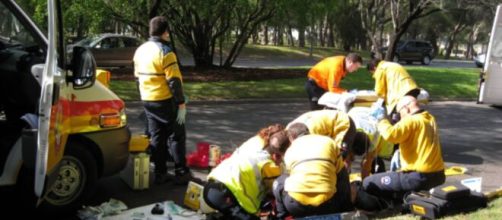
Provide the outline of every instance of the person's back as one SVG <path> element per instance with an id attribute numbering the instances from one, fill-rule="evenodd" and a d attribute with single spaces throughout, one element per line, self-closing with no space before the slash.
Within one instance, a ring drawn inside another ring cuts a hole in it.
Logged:
<path id="1" fill-rule="evenodd" d="M 292 121 L 289 125 L 296 123 L 301 123 L 305 124 L 308 128 L 310 133 L 313 134 L 323 135 L 331 137 L 335 142 L 337 146 L 340 146 L 346 134 L 349 130 L 350 124 L 350 120 L 347 114 L 337 110 L 317 110 L 304 113 Z"/>
<path id="2" fill-rule="evenodd" d="M 316 215 L 332 214 L 333 213 L 351 211 L 353 207 L 350 195 L 350 186 L 348 174 L 345 168 L 340 150 L 332 139 L 326 136 L 311 134 L 307 132 L 292 132 L 296 134 L 289 137 L 294 140 L 284 157 L 284 161 L 287 172 L 280 176 L 274 183 L 274 196 L 276 200 L 277 216 L 280 218 L 284 218 L 290 215 L 295 218 Z M 301 127 L 299 123 L 293 125 L 294 129 Z M 302 128 L 298 130 L 306 130 Z"/>
<path id="3" fill-rule="evenodd" d="M 308 77 L 316 82 L 318 86 L 327 91 L 338 93 L 345 91 L 343 89 L 337 88 L 341 80 L 345 76 L 347 72 L 345 71 L 344 62 L 345 56 L 334 56 L 330 57 L 324 59 L 313 67 L 312 67 L 308 73 Z"/>
<path id="4" fill-rule="evenodd" d="M 342 157 L 340 155 L 340 150 L 335 145 L 334 141 L 328 137 L 319 135 L 312 134 L 300 137 L 293 141 L 284 158 L 286 169 L 289 173 L 289 177 L 285 182 L 285 189 L 294 198 L 298 199 L 302 198 L 301 193 L 324 193 L 331 197 L 336 191 L 336 175 L 340 170 L 344 168 Z"/>
<path id="5" fill-rule="evenodd" d="M 414 80 L 404 68 L 401 64 L 385 61 L 379 61 L 374 71 L 373 76 L 375 80 L 375 91 L 378 96 L 384 98 L 386 105 L 387 111 L 390 115 L 400 99 L 406 95 L 412 95 L 416 97 L 419 92 L 419 88 Z"/>

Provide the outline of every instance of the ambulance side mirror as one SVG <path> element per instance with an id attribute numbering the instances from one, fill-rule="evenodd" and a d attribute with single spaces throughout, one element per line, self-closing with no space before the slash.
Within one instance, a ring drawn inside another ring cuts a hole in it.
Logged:
<path id="1" fill-rule="evenodd" d="M 71 80 L 75 89 L 81 89 L 90 87 L 94 84 L 96 75 L 96 63 L 91 51 L 87 48 L 79 46 L 75 46 L 72 52 L 73 56 L 71 61 L 70 68 L 72 72 Z"/>

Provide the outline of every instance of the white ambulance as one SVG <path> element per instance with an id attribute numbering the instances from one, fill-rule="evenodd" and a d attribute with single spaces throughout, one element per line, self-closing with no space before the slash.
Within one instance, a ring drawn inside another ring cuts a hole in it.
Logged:
<path id="1" fill-rule="evenodd" d="M 478 103 L 490 104 L 497 105 L 502 105 L 502 5 L 498 5 L 491 33 L 488 49 L 484 66 L 481 76 L 479 90 Z"/>
<path id="2" fill-rule="evenodd" d="M 124 168 L 128 161 L 130 133 L 126 123 L 125 104 L 118 96 L 100 83 L 95 81 L 96 67 L 94 58 L 86 48 L 79 47 L 73 48 L 73 56 L 70 60 L 65 54 L 61 13 L 61 0 L 47 0 L 48 27 L 46 32 L 42 32 L 13 0 L 0 0 L 0 189 L 15 188 L 20 192 L 11 196 L 1 191 L 0 200 L 7 200 L 7 205 L 17 200 L 42 210 L 58 213 L 73 211 L 81 206 L 86 199 L 92 196 L 94 185 L 99 178 L 116 174 Z M 3 214 L 7 217 L 14 213 L 12 208 Z M 0 210 L 7 207 L 0 204 Z"/>

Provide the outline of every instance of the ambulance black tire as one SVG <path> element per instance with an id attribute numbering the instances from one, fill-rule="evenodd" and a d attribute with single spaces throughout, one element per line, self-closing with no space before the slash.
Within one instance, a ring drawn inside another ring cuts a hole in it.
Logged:
<path id="1" fill-rule="evenodd" d="M 96 160 L 93 156 L 92 153 L 85 149 L 85 145 L 78 142 L 67 143 L 67 148 L 61 162 L 60 177 L 57 179 L 66 178 L 72 178 L 80 181 L 76 186 L 66 186 L 70 184 L 60 184 L 59 187 L 68 187 L 70 188 L 75 187 L 75 189 L 68 192 L 60 189 L 59 194 L 53 192 L 48 195 L 46 200 L 41 204 L 41 208 L 44 213 L 58 213 L 65 214 L 72 213 L 81 208 L 83 203 L 87 201 L 94 193 L 98 173 L 97 169 Z M 57 183 L 58 179 L 53 187 L 58 187 Z M 66 194 L 70 194 L 66 196 L 61 196 L 61 194 Z M 80 174 L 79 176 L 76 172 Z"/>

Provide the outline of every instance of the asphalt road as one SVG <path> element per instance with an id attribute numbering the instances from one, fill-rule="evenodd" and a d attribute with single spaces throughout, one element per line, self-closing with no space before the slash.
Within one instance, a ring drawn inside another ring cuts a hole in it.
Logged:
<path id="1" fill-rule="evenodd" d="M 483 192 L 490 191 L 502 186 L 502 176 L 499 171 L 502 164 L 502 110 L 497 108 L 484 105 L 479 105 L 473 102 L 431 102 L 426 108 L 436 117 L 440 131 L 440 137 L 445 161 L 447 166 L 458 165 L 468 168 L 466 175 L 448 177 L 449 180 L 462 179 L 473 177 L 482 177 Z M 225 151 L 229 151 L 255 134 L 258 129 L 272 123 L 287 123 L 300 114 L 308 110 L 307 103 L 302 100 L 284 100 L 280 101 L 218 102 L 206 102 L 192 103 L 188 105 L 188 118 L 187 125 L 188 133 L 187 152 L 194 151 L 196 143 L 203 141 L 222 146 Z M 87 205 L 97 205 L 112 198 L 121 200 L 131 208 L 167 200 L 172 200 L 182 205 L 183 194 L 187 188 L 170 184 L 160 185 L 151 185 L 150 189 L 142 191 L 132 191 L 117 175 L 101 179 L 98 184 L 97 191 L 92 202 Z M 141 133 L 143 128 L 143 122 L 140 116 L 142 110 L 140 102 L 130 102 L 126 104 L 129 124 L 132 131 L 137 134 Z M 195 171 L 196 177 L 203 178 L 207 175 L 207 171 Z"/>
<path id="2" fill-rule="evenodd" d="M 317 58 L 295 59 L 278 58 L 270 57 L 239 57 L 236 61 L 233 66 L 235 67 L 250 68 L 284 68 L 299 67 L 312 66 L 321 60 Z M 433 59 L 431 64 L 428 66 L 433 67 L 439 67 L 443 68 L 447 67 L 456 68 L 476 68 L 473 60 L 453 60 Z M 180 61 L 183 65 L 193 66 L 194 64 L 192 57 L 179 57 Z M 401 62 L 402 65 L 407 66 L 423 66 L 418 62 L 414 62 L 411 64 L 406 64 L 405 62 Z M 219 65 L 219 60 L 215 58 L 214 63 L 215 65 Z"/>

